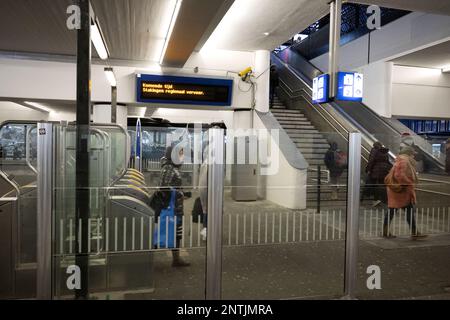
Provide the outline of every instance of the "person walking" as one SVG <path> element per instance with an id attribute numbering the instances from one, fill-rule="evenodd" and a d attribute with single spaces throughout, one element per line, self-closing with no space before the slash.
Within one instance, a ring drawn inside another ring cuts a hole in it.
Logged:
<path id="1" fill-rule="evenodd" d="M 407 221 L 411 229 L 411 237 L 413 240 L 425 237 L 425 235 L 421 234 L 417 229 L 414 211 L 414 206 L 417 202 L 417 199 L 415 189 L 418 182 L 418 178 L 416 170 L 416 163 L 414 159 L 415 152 L 413 148 L 409 146 L 404 146 L 401 151 L 388 175 L 386 176 L 385 181 L 387 187 L 388 207 L 389 209 L 384 218 L 383 231 L 383 237 L 389 238 L 394 236 L 389 232 L 390 223 L 394 216 L 394 214 L 400 210 L 405 210 Z"/>
<path id="2" fill-rule="evenodd" d="M 445 148 L 446 154 L 446 159 L 445 166 L 447 174 L 450 175 L 450 138 L 448 138 L 446 142 Z"/>
<path id="3" fill-rule="evenodd" d="M 161 160 L 160 185 L 159 186 L 161 191 L 162 191 L 164 202 L 166 206 L 170 203 L 170 199 L 172 190 L 175 190 L 176 194 L 175 201 L 175 214 L 177 223 L 176 230 L 176 244 L 175 249 L 172 249 L 172 255 L 173 259 L 172 264 L 173 267 L 183 267 L 190 266 L 190 263 L 183 260 L 180 256 L 180 251 L 179 251 L 181 240 L 183 227 L 181 223 L 184 212 L 184 201 L 185 195 L 182 189 L 182 182 L 181 175 L 179 170 L 183 163 L 184 159 L 184 150 L 181 148 L 177 148 L 177 145 L 172 145 L 167 148 L 164 156 Z"/>
<path id="4" fill-rule="evenodd" d="M 372 182 L 373 188 L 374 202 L 373 206 L 376 207 L 382 203 L 387 204 L 387 194 L 386 187 L 384 181 L 385 178 L 391 169 L 393 164 L 390 163 L 388 154 L 390 149 L 383 147 L 379 147 L 376 151 L 373 157 L 369 172 L 370 178 Z"/>
<path id="5" fill-rule="evenodd" d="M 381 142 L 376 141 L 373 145 L 373 146 L 370 152 L 368 161 L 367 165 L 365 169 L 366 174 L 365 187 L 363 191 L 363 198 L 374 198 L 375 193 L 374 188 L 373 180 L 371 177 L 371 172 L 373 169 L 374 162 L 375 156 L 377 152 L 382 146 Z"/>
<path id="6" fill-rule="evenodd" d="M 330 183 L 332 190 L 331 196 L 331 200 L 337 200 L 338 198 L 339 184 L 339 180 L 345 168 L 346 163 L 345 159 L 345 154 L 339 150 L 336 142 L 332 142 L 327 152 L 326 152 L 324 161 L 327 168 L 330 172 Z"/>
<path id="7" fill-rule="evenodd" d="M 271 65 L 270 70 L 270 107 L 273 107 L 274 99 L 276 91 L 276 89 L 279 85 L 279 75 L 277 69 L 275 65 Z"/>

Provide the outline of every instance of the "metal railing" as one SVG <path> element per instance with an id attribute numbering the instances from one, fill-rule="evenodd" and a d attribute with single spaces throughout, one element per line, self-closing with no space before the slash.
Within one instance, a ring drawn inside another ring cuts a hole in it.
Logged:
<path id="1" fill-rule="evenodd" d="M 241 246 L 274 245 L 291 243 L 332 241 L 340 241 L 345 239 L 346 225 L 346 210 L 340 209 L 336 210 L 282 211 L 278 212 L 268 211 L 256 213 L 224 213 L 223 218 L 223 247 Z M 170 250 L 175 248 L 192 249 L 206 247 L 206 234 L 202 232 L 203 226 L 200 220 L 195 220 L 193 216 L 186 216 L 179 217 L 175 216 L 173 223 L 157 221 L 154 217 L 140 218 L 131 217 L 93 218 L 89 219 L 88 223 L 90 234 L 87 253 L 94 255 L 165 250 Z M 407 222 L 407 212 L 403 210 L 397 210 L 392 221 L 388 220 L 386 226 L 390 233 L 398 237 L 407 237 L 414 236 L 416 231 L 429 235 L 448 235 L 450 231 L 450 207 L 430 207 L 426 208 L 416 208 L 413 212 L 417 227 L 415 233 Z M 374 240 L 383 238 L 387 209 L 360 209 L 359 214 L 359 240 Z M 55 222 L 58 232 L 56 256 L 72 255 L 80 252 L 76 252 L 75 219 L 61 219 Z M 179 246 L 176 245 L 177 241 L 177 229 L 179 236 Z M 82 248 L 80 242 L 77 248 Z M 77 241 L 82 241 L 80 236 Z"/>

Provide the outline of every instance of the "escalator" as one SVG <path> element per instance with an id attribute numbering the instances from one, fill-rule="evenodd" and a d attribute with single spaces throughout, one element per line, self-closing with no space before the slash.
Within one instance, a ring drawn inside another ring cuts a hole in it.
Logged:
<path id="1" fill-rule="evenodd" d="M 444 156 L 436 157 L 432 154 L 432 149 L 430 144 L 396 119 L 390 119 L 381 117 L 364 104 L 358 102 L 338 101 L 334 101 L 320 106 L 327 112 L 322 112 L 323 117 L 328 121 L 338 122 L 348 130 L 359 130 L 363 135 L 363 147 L 370 150 L 373 142 L 379 141 L 391 150 L 390 156 L 393 159 L 398 152 L 400 146 L 402 133 L 409 133 L 413 139 L 414 143 L 424 160 L 424 171 L 428 173 L 442 174 L 444 171 Z M 281 88 L 285 94 L 285 98 L 300 98 L 304 99 L 306 103 L 312 104 L 311 93 L 312 79 L 323 73 L 290 47 L 276 54 L 272 54 L 272 63 L 277 65 L 280 76 Z"/>

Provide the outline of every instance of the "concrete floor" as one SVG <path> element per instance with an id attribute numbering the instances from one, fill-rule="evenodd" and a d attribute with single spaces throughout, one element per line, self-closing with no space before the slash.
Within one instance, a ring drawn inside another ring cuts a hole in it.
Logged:
<path id="1" fill-rule="evenodd" d="M 341 240 L 323 240 L 324 236 L 313 241 L 311 236 L 308 240 L 284 242 L 285 229 L 282 230 L 282 243 L 257 243 L 255 236 L 251 245 L 250 231 L 246 237 L 246 243 L 241 239 L 236 246 L 234 236 L 229 246 L 228 239 L 224 238 L 222 283 L 224 299 L 337 299 L 343 295 L 344 251 L 343 230 L 342 226 L 334 225 L 336 235 L 341 234 Z M 450 233 L 443 231 L 424 240 L 414 241 L 405 236 L 387 240 L 379 237 L 362 237 L 359 243 L 359 263 L 357 297 L 361 299 L 450 299 Z M 118 292 L 109 294 L 109 299 L 205 299 L 205 247 L 206 242 L 202 241 L 200 248 L 182 249 L 181 256 L 190 262 L 191 266 L 183 268 L 175 268 L 170 265 L 172 260 L 170 251 L 154 252 L 154 273 L 155 284 L 153 292 Z M 250 216 L 267 212 L 296 213 L 300 216 L 312 215 L 310 211 L 295 211 L 282 208 L 268 201 L 246 202 L 233 202 L 228 193 L 225 198 L 224 211 L 225 216 L 235 215 Z M 365 282 L 369 276 L 366 272 L 369 265 L 378 265 L 381 269 L 381 290 L 368 290 Z M 313 220 L 321 228 L 323 236 L 327 228 L 331 234 L 333 226 L 325 225 L 325 218 L 320 225 L 317 215 L 308 225 L 310 236 Z M 185 210 L 187 217 L 192 207 L 193 198 L 185 203 Z M 229 232 L 224 218 L 224 236 Z M 247 221 L 246 229 L 250 230 L 250 217 Z M 275 231 L 280 226 L 276 219 Z M 276 232 L 275 239 L 280 235 Z M 282 226 L 286 225 L 283 219 Z"/>

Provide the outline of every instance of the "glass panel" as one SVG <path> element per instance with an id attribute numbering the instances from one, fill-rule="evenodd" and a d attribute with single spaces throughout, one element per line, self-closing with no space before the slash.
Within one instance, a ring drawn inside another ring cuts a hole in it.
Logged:
<path id="1" fill-rule="evenodd" d="M 202 146 L 207 145 L 206 135 L 200 125 L 199 129 L 180 127 L 142 127 L 142 173 L 132 168 L 136 163 L 135 144 L 136 135 L 129 136 L 135 128 L 126 131 L 114 126 L 100 126 L 92 125 L 90 137 L 90 218 L 87 224 L 89 229 L 89 241 L 87 247 L 89 258 L 89 299 L 204 299 L 205 285 L 205 246 L 204 229 L 206 222 L 201 219 L 203 212 L 200 197 L 207 193 L 198 187 L 199 172 L 202 161 Z M 77 235 L 75 216 L 75 127 L 56 127 L 57 162 L 55 220 L 55 298 L 74 299 L 74 291 L 67 288 L 67 268 L 76 263 Z M 158 192 L 153 203 L 162 198 L 163 209 L 171 203 L 172 189 L 174 196 L 173 210 L 163 210 L 158 214 L 150 207 L 153 193 Z M 173 146 L 172 161 L 164 160 L 169 146 Z M 184 163 L 180 166 L 175 160 L 184 156 Z M 166 218 L 164 212 L 176 214 L 173 218 Z M 196 159 L 201 162 L 194 164 L 194 154 Z"/>
<path id="2" fill-rule="evenodd" d="M 36 252 L 36 214 L 37 210 L 36 179 L 36 124 L 23 122 L 5 122 L 0 129 L 0 167 L 2 174 L 0 185 L 1 226 L 0 237 L 1 248 L 0 253 L 3 271 L 0 277 L 0 298 L 33 298 L 36 294 L 35 282 Z"/>
<path id="3" fill-rule="evenodd" d="M 362 195 L 360 217 L 360 250 L 359 261 L 360 265 L 358 297 L 365 299 L 427 298 L 438 299 L 447 295 L 450 277 L 448 249 L 450 245 L 450 180 L 448 174 L 436 168 L 435 161 L 413 143 L 409 144 L 407 136 L 395 136 L 401 143 L 393 153 L 397 158 L 388 157 L 384 146 L 373 146 L 371 161 L 362 163 L 364 185 Z M 388 137 L 379 136 L 381 142 L 388 140 Z M 389 172 L 393 173 L 393 179 L 390 178 Z M 389 170 L 393 164 L 395 169 Z"/>
<path id="4" fill-rule="evenodd" d="M 341 296 L 343 292 L 347 179 L 347 137 L 333 133 L 295 133 L 292 129 L 267 131 L 263 130 L 227 133 L 227 164 L 223 228 L 223 299 L 278 299 L 320 296 L 324 297 Z M 303 157 L 297 151 L 298 147 Z"/>

